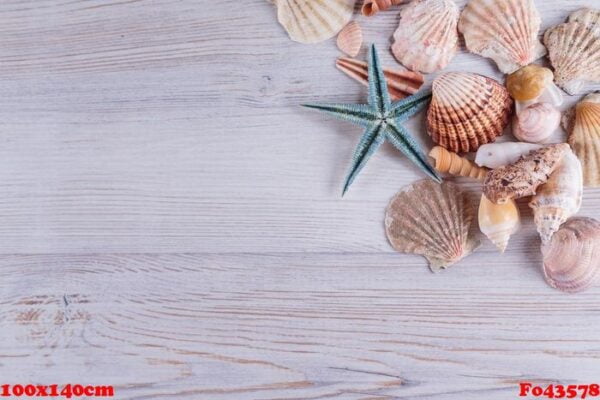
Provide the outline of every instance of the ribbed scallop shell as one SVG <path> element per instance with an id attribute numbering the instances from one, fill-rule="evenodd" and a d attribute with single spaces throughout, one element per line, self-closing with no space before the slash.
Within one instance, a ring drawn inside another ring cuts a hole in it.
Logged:
<path id="1" fill-rule="evenodd" d="M 590 94 L 577 104 L 574 110 L 573 118 L 568 125 L 569 136 L 568 141 L 574 152 L 582 163 L 584 185 L 590 187 L 596 187 L 600 186 L 600 94 Z"/>
<path id="2" fill-rule="evenodd" d="M 546 31 L 544 40 L 549 52 L 549 57 L 554 70 L 555 82 L 570 94 L 574 95 L 580 93 L 587 82 L 600 82 L 600 25 L 598 21 L 599 10 L 584 9 L 571 14 L 569 22 L 558 25 Z"/>
<path id="3" fill-rule="evenodd" d="M 340 50 L 345 53 L 353 57 L 355 57 L 359 52 L 361 48 L 363 40 L 362 30 L 359 24 L 355 21 L 352 21 L 342 29 L 338 35 L 337 40 L 337 45 Z"/>
<path id="4" fill-rule="evenodd" d="M 521 67 L 529 64 L 546 54 L 546 50 L 537 38 L 541 22 L 540 16 L 536 8 L 533 0 L 471 0 L 462 12 L 458 26 L 465 39 L 466 45 L 469 51 L 494 60 L 502 72 L 511 73 Z"/>
<path id="5" fill-rule="evenodd" d="M 407 0 L 364 0 L 362 8 L 362 14 L 366 16 L 372 16 L 381 11 L 387 10 L 389 8 L 394 5 L 398 5 L 402 3 Z"/>
<path id="6" fill-rule="evenodd" d="M 387 209 L 385 220 L 386 233 L 389 240 L 394 249 L 403 253 L 410 253 L 422 255 L 428 259 L 431 270 L 435 272 L 448 267 L 462 259 L 476 249 L 480 244 L 471 228 L 474 215 L 474 208 L 466 193 L 462 192 L 457 185 L 447 182 L 439 184 L 429 179 L 418 181 L 402 189 L 391 201 Z"/>
<path id="7" fill-rule="evenodd" d="M 440 146 L 434 146 L 428 155 L 435 160 L 435 164 L 434 168 L 438 171 L 444 173 L 448 173 L 452 175 L 459 176 L 468 177 L 483 181 L 489 169 L 477 166 L 474 162 L 462 157 L 455 153 L 449 151 Z"/>
<path id="8" fill-rule="evenodd" d="M 549 285 L 559 290 L 567 292 L 580 292 L 590 287 L 596 283 L 600 274 L 600 222 L 592 218 L 576 217 L 568 220 L 553 236 L 549 243 L 542 247 L 544 276 Z"/>
<path id="9" fill-rule="evenodd" d="M 457 26 L 459 14 L 458 8 L 453 0 L 415 0 L 406 6 L 401 12 L 401 18 L 399 26 L 394 34 L 394 42 L 391 49 L 397 60 L 408 68 L 426 73 L 430 73 L 442 69 L 449 63 L 456 53 L 458 44 L 458 35 Z"/>
<path id="10" fill-rule="evenodd" d="M 504 129 L 508 123 L 511 110 L 512 101 L 507 90 L 495 80 L 477 74 L 452 72 L 439 76 L 433 83 L 432 98 L 427 115 L 427 131 L 435 143 L 453 152 L 465 152 L 476 151 L 481 145 L 495 141 L 498 136 L 502 135 Z"/>
<path id="11" fill-rule="evenodd" d="M 504 142 L 502 143 L 492 143 L 481 146 L 477 151 L 475 159 L 475 163 L 480 166 L 494 169 L 503 166 L 516 162 L 519 158 L 533 150 L 537 150 L 543 147 L 542 145 L 536 144 L 513 142 Z"/>
<path id="12" fill-rule="evenodd" d="M 478 214 L 479 226 L 482 233 L 502 252 L 504 252 L 508 244 L 511 235 L 517 232 L 520 228 L 520 216 L 518 208 L 514 200 L 510 200 L 503 204 L 495 204 L 490 201 L 482 194 Z"/>
<path id="13" fill-rule="evenodd" d="M 350 20 L 352 16 L 356 0 L 269 0 L 277 6 L 278 16 L 278 20 L 288 33 L 292 40 L 302 43 L 317 43 L 330 38 L 337 34 Z"/>
<path id="14" fill-rule="evenodd" d="M 513 126 L 513 135 L 520 141 L 532 143 L 541 143 L 549 139 L 556 130 L 560 126 L 561 114 L 554 106 L 548 103 L 534 103 L 521 110 L 519 114 L 515 116 Z"/>

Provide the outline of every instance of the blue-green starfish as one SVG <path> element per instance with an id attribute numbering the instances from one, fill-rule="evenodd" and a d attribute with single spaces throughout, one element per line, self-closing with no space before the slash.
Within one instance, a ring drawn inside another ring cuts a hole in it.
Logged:
<path id="1" fill-rule="evenodd" d="M 345 182 L 342 195 L 346 193 L 349 187 L 370 157 L 381 145 L 386 139 L 390 142 L 428 175 L 436 181 L 441 183 L 441 178 L 428 162 L 427 158 L 411 135 L 402 125 L 407 120 L 423 108 L 429 101 L 431 94 L 414 95 L 397 102 L 391 103 L 389 95 L 387 85 L 375 46 L 372 45 L 369 52 L 368 67 L 368 73 L 369 91 L 368 104 L 307 104 L 303 106 L 323 111 L 338 118 L 364 127 L 365 131 L 355 151 L 352 164 Z"/>

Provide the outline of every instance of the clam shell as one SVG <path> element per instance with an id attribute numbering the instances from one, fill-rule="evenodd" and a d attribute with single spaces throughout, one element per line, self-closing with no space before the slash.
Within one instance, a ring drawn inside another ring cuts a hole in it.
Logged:
<path id="1" fill-rule="evenodd" d="M 459 14 L 458 8 L 453 0 L 415 0 L 406 6 L 401 12 L 401 19 L 398 27 L 394 34 L 394 42 L 391 49 L 396 59 L 408 68 L 426 73 L 430 73 L 445 68 L 456 53 L 458 45 L 458 35 L 457 26 Z"/>
<path id="2" fill-rule="evenodd" d="M 503 253 L 507 246 L 511 235 L 517 232 L 520 228 L 520 216 L 518 208 L 514 200 L 510 200 L 503 204 L 495 204 L 490 201 L 482 194 L 478 214 L 479 225 L 481 232 Z"/>
<path id="3" fill-rule="evenodd" d="M 465 158 L 461 157 L 457 154 L 449 151 L 439 146 L 434 146 L 428 155 L 435 160 L 435 164 L 434 168 L 440 172 L 458 176 L 469 177 L 479 180 L 484 180 L 488 170 L 478 166 L 473 162 Z"/>
<path id="4" fill-rule="evenodd" d="M 534 150 L 518 159 L 515 163 L 491 170 L 487 175 L 484 184 L 483 192 L 488 199 L 496 204 L 502 204 L 511 199 L 515 199 L 528 196 L 535 194 L 537 187 L 546 182 L 551 174 L 558 166 L 565 153 L 569 150 L 569 145 L 565 143 L 561 143 L 544 147 L 538 150 Z"/>
<path id="5" fill-rule="evenodd" d="M 298 42 L 307 44 L 320 42 L 330 38 L 337 34 L 350 20 L 352 16 L 356 0 L 271 0 L 277 7 L 278 20 L 288 33 L 291 39 Z"/>
<path id="6" fill-rule="evenodd" d="M 546 50 L 537 38 L 541 22 L 540 16 L 536 8 L 533 0 L 470 0 L 460 16 L 458 28 L 464 36 L 466 45 L 469 51 L 494 60 L 502 72 L 511 73 L 518 69 L 531 63 L 546 54 Z"/>
<path id="7" fill-rule="evenodd" d="M 546 31 L 544 41 L 548 49 L 551 63 L 554 69 L 555 81 L 559 86 L 572 95 L 580 93 L 587 82 L 600 82 L 600 24 L 598 24 L 598 10 L 584 9 L 576 12 L 569 17 L 569 22 L 558 25 Z"/>
<path id="8" fill-rule="evenodd" d="M 543 243 L 547 243 L 552 236 L 567 219 L 574 215 L 579 211 L 582 201 L 583 185 L 581 164 L 573 152 L 569 149 L 565 153 L 557 168 L 552 173 L 547 182 L 539 187 L 529 204 L 534 213 L 534 221 Z"/>
<path id="9" fill-rule="evenodd" d="M 422 74 L 416 72 L 404 70 L 387 68 L 383 68 L 384 74 L 388 87 L 388 91 L 392 100 L 399 100 L 418 92 L 424 82 L 424 78 Z M 336 67 L 352 78 L 368 87 L 368 67 L 366 62 L 346 57 L 340 57 L 336 62 Z"/>
<path id="10" fill-rule="evenodd" d="M 391 201 L 387 209 L 385 220 L 386 234 L 393 248 L 399 252 L 423 255 L 429 261 L 431 270 L 435 272 L 448 267 L 454 264 L 475 250 L 480 244 L 471 227 L 474 215 L 474 208 L 466 193 L 462 192 L 457 185 L 447 182 L 439 184 L 429 179 L 418 181 L 402 189 Z"/>
<path id="11" fill-rule="evenodd" d="M 552 287 L 565 292 L 580 292 L 590 287 L 597 282 L 600 270 L 600 222 L 592 218 L 574 217 L 564 223 L 547 244 L 542 246 L 543 262 L 543 273 L 548 284 Z"/>
<path id="12" fill-rule="evenodd" d="M 596 187 L 600 186 L 600 94 L 590 94 L 575 106 L 571 121 L 566 128 L 569 134 L 568 141 L 574 152 L 582 163 L 584 185 L 590 187 Z"/>
<path id="13" fill-rule="evenodd" d="M 501 143 L 492 143 L 481 146 L 477 151 L 475 159 L 475 163 L 480 166 L 491 168 L 493 169 L 516 162 L 520 157 L 532 151 L 542 148 L 542 145 L 525 143 L 509 142 L 505 142 Z"/>
<path id="14" fill-rule="evenodd" d="M 355 57 L 359 52 L 362 45 L 363 39 L 362 30 L 359 24 L 355 21 L 352 21 L 342 29 L 338 35 L 337 40 L 337 45 L 340 50 L 345 53 L 353 57 Z"/>
<path id="15" fill-rule="evenodd" d="M 402 4 L 406 0 L 364 0 L 362 8 L 362 14 L 366 16 L 372 16 L 379 12 L 387 9 L 394 5 Z"/>
<path id="16" fill-rule="evenodd" d="M 514 119 L 513 128 L 513 134 L 519 141 L 534 143 L 540 143 L 546 141 L 556 130 L 560 126 L 561 114 L 553 105 L 546 103 L 535 103 L 523 109 Z"/>
<path id="17" fill-rule="evenodd" d="M 433 83 L 432 98 L 427 115 L 427 131 L 435 143 L 453 152 L 466 152 L 475 151 L 482 145 L 496 140 L 497 136 L 502 135 L 504 129 L 508 123 L 511 110 L 512 101 L 507 90 L 495 80 L 477 74 L 467 73 L 451 72 L 440 75 Z"/>

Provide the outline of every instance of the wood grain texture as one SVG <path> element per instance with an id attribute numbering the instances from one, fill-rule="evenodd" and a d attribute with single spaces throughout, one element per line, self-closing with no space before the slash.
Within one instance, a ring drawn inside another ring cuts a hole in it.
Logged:
<path id="1" fill-rule="evenodd" d="M 344 199 L 340 198 L 342 180 L 361 130 L 298 106 L 309 101 L 364 102 L 367 90 L 334 68 L 338 53 L 333 40 L 310 46 L 292 43 L 275 20 L 275 8 L 264 0 L 231 1 L 153 0 L 4 0 L 0 2 L 0 300 L 0 375 L 6 383 L 54 383 L 115 384 L 119 399 L 349 399 L 515 399 L 517 381 L 584 383 L 597 382 L 600 371 L 598 332 L 600 289 L 570 297 L 547 288 L 539 272 L 539 243 L 526 200 L 519 203 L 526 224 L 501 256 L 489 242 L 446 274 L 432 276 L 421 257 L 394 254 L 383 234 L 384 207 L 397 190 L 422 176 L 398 151 L 386 145 L 374 156 Z M 376 42 L 385 65 L 397 65 L 389 52 L 390 38 L 398 22 L 398 8 L 369 19 L 357 15 L 367 43 Z M 597 4 L 583 0 L 537 0 L 545 28 L 564 20 L 575 8 Z M 461 51 L 447 70 L 472 71 L 503 79 L 490 61 Z M 599 216 L 600 190 L 586 190 L 581 215 Z M 422 113 L 406 126 L 428 147 Z M 457 181 L 477 199 L 480 184 L 463 179 Z M 570 97 L 565 108 L 579 99 Z"/>

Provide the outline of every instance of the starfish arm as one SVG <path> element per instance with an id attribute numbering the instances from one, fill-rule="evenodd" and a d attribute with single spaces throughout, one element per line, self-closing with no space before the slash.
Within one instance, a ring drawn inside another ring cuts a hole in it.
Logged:
<path id="1" fill-rule="evenodd" d="M 421 94 L 416 94 L 402 100 L 394 103 L 390 111 L 390 117 L 396 119 L 398 123 L 402 123 L 415 114 L 424 108 L 428 103 L 431 97 L 431 92 Z"/>
<path id="2" fill-rule="evenodd" d="M 340 104 L 326 103 L 324 104 L 305 104 L 302 106 L 309 108 L 318 110 L 324 112 L 342 120 L 365 127 L 371 126 L 377 117 L 371 108 L 365 104 Z"/>
<path id="3" fill-rule="evenodd" d="M 368 72 L 369 94 L 369 98 L 368 100 L 369 104 L 381 114 L 383 114 L 389 110 L 391 105 L 387 84 L 375 45 L 372 43 L 368 57 Z"/>
<path id="4" fill-rule="evenodd" d="M 367 128 L 355 150 L 351 167 L 346 178 L 343 190 L 342 197 L 346 192 L 364 166 L 370 157 L 380 146 L 385 141 L 385 137 L 383 134 L 383 128 L 381 124 L 372 124 L 371 127 Z"/>
<path id="5" fill-rule="evenodd" d="M 436 171 L 429 163 L 426 157 L 414 139 L 404 127 L 394 124 L 389 124 L 385 131 L 386 138 L 398 149 L 402 152 L 414 163 L 429 176 L 437 182 L 443 181 Z"/>

